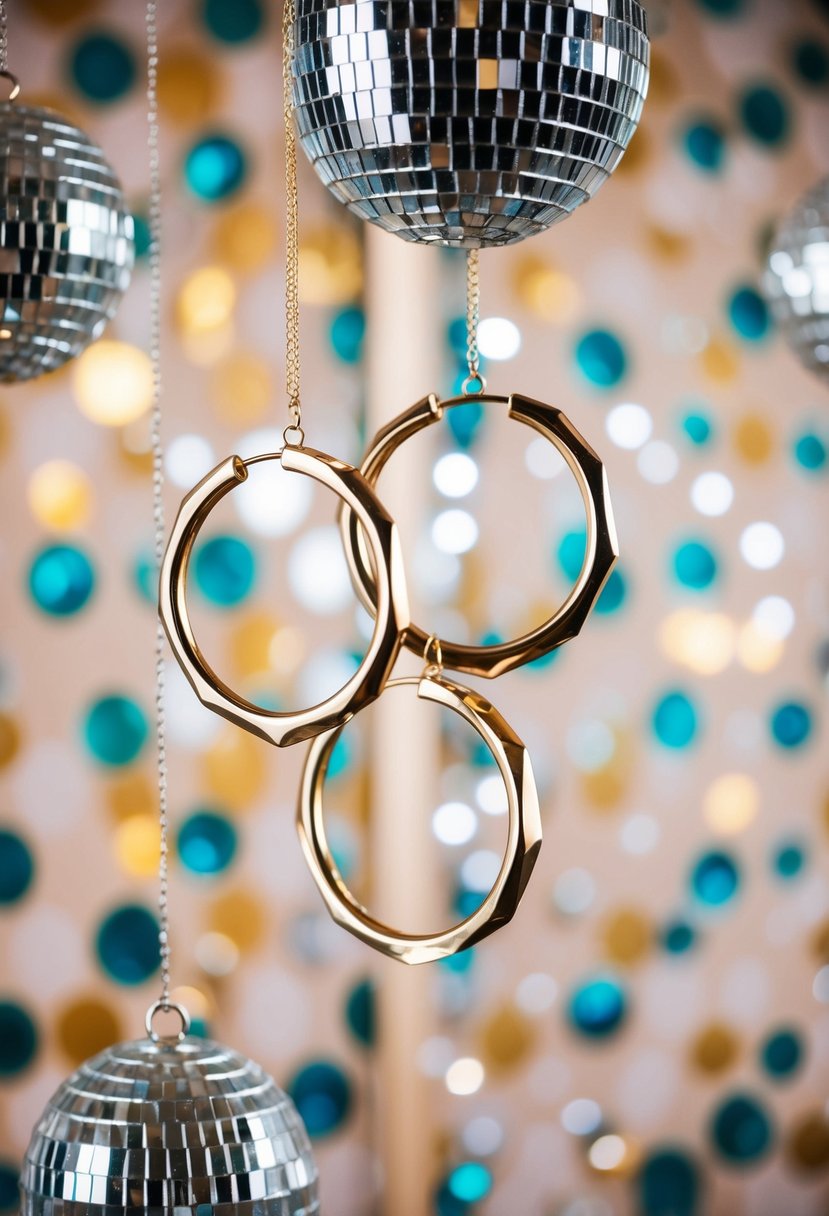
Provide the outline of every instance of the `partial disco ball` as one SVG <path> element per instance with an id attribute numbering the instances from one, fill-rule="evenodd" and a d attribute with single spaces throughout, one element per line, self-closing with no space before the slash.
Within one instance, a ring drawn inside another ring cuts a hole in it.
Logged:
<path id="1" fill-rule="evenodd" d="M 471 248 L 510 244 L 545 230 L 592 196 L 613 171 L 637 128 L 650 77 L 646 12 L 638 0 L 520 0 L 417 0 L 413 3 L 372 0 L 297 0 L 294 102 L 300 141 L 322 181 L 353 213 L 408 240 Z"/>
<path id="2" fill-rule="evenodd" d="M 2 215 L 0 252 L 0 381 L 24 381 L 59 367 L 98 337 L 114 314 L 129 283 L 134 259 L 133 221 L 116 176 L 101 151 L 83 132 L 53 111 L 10 103 L 0 104 L 0 180 Z"/>
<path id="3" fill-rule="evenodd" d="M 258 1065 L 220 1044 L 189 1036 L 178 1042 L 142 1040 L 110 1048 L 82 1065 L 55 1093 L 36 1127 L 26 1155 L 21 1180 L 22 1216 L 281 1216 L 318 1216 L 317 1173 L 306 1132 L 293 1104 Z"/>
<path id="4" fill-rule="evenodd" d="M 781 222 L 773 238 L 765 281 L 766 290 L 776 318 L 789 342 L 805 366 L 821 375 L 829 382 L 829 176 L 804 196 Z"/>

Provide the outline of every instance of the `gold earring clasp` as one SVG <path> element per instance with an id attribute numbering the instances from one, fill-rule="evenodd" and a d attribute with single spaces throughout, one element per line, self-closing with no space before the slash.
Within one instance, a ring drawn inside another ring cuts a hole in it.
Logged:
<path id="1" fill-rule="evenodd" d="M 415 686 L 419 698 L 444 706 L 459 714 L 476 730 L 492 754 L 505 783 L 508 808 L 508 834 L 505 855 L 492 888 L 477 910 L 459 924 L 438 933 L 419 935 L 400 932 L 376 920 L 353 896 L 341 875 L 326 840 L 323 820 L 322 793 L 330 756 L 343 728 L 338 727 L 313 739 L 302 776 L 297 813 L 297 828 L 307 864 L 334 921 L 382 954 L 408 964 L 422 964 L 455 954 L 477 943 L 513 918 L 530 876 L 541 845 L 542 833 L 537 792 L 529 756 L 522 742 L 496 709 L 480 694 L 448 680 L 425 675 L 391 680 L 386 688 Z"/>
<path id="2" fill-rule="evenodd" d="M 359 471 L 330 456 L 310 448 L 287 445 L 280 451 L 245 460 L 233 455 L 216 467 L 184 498 L 169 538 L 161 569 L 159 611 L 175 657 L 202 703 L 236 724 L 278 746 L 288 746 L 345 723 L 355 712 L 379 696 L 392 670 L 409 617 L 404 571 L 397 527 Z M 376 617 L 371 641 L 359 668 L 341 689 L 315 707 L 292 712 L 275 712 L 256 706 L 231 689 L 210 666 L 199 647 L 190 622 L 186 596 L 189 561 L 196 538 L 212 510 L 227 493 L 247 479 L 249 464 L 279 459 L 283 469 L 310 477 L 336 493 L 360 524 L 376 580 Z"/>

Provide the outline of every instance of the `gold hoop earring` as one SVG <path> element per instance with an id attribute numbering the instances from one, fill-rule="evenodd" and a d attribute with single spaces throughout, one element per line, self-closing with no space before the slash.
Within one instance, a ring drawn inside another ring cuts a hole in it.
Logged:
<path id="1" fill-rule="evenodd" d="M 174 655 L 202 703 L 236 724 L 278 746 L 291 745 L 343 724 L 380 694 L 392 670 L 409 617 L 405 579 L 397 527 L 358 470 L 324 453 L 287 443 L 280 451 L 245 460 L 233 455 L 217 466 L 184 498 L 169 538 L 161 569 L 159 611 Z M 308 709 L 292 712 L 268 711 L 244 699 L 220 679 L 202 654 L 191 627 L 186 598 L 188 567 L 193 545 L 208 515 L 224 496 L 248 477 L 248 465 L 278 459 L 283 469 L 308 476 L 335 492 L 358 520 L 369 551 L 378 593 L 373 635 L 360 667 L 342 688 L 321 703 Z"/>
<path id="2" fill-rule="evenodd" d="M 539 627 L 516 639 L 488 646 L 461 645 L 440 638 L 444 662 L 447 668 L 491 679 L 538 658 L 576 636 L 584 624 L 619 554 L 608 484 L 603 462 L 563 413 L 556 408 L 516 394 L 506 397 L 483 393 L 441 401 L 434 395 L 429 395 L 381 429 L 370 442 L 360 470 L 374 489 L 389 458 L 405 440 L 441 419 L 446 410 L 472 401 L 508 406 L 508 417 L 526 424 L 553 443 L 567 463 L 579 486 L 586 514 L 587 538 L 584 561 L 574 587 L 556 613 Z M 344 505 L 340 515 L 340 525 L 353 585 L 364 606 L 373 614 L 376 600 L 375 583 L 358 517 Z M 412 622 L 404 632 L 403 645 L 420 654 L 430 633 Z"/>
<path id="3" fill-rule="evenodd" d="M 297 827 L 306 862 L 334 921 L 380 953 L 408 964 L 425 963 L 454 954 L 475 944 L 507 923 L 514 916 L 534 866 L 541 844 L 542 834 L 538 798 L 529 755 L 522 742 L 498 711 L 480 694 L 444 678 L 433 665 L 422 676 L 392 679 L 386 688 L 415 687 L 419 698 L 444 706 L 459 714 L 476 730 L 492 754 L 505 783 L 508 806 L 508 837 L 505 855 L 493 887 L 478 909 L 457 925 L 435 934 L 419 935 L 400 932 L 376 920 L 351 894 L 337 867 L 326 840 L 323 822 L 322 795 L 328 763 L 342 726 L 316 737 L 310 746 L 301 782 L 297 815 Z M 437 647 L 436 638 L 428 645 Z"/>

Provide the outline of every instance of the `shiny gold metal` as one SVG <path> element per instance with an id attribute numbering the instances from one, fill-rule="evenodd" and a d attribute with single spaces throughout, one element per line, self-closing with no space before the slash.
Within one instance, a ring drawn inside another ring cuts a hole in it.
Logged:
<path id="1" fill-rule="evenodd" d="M 278 746 L 287 746 L 346 723 L 358 710 L 379 696 L 394 665 L 409 617 L 404 571 L 397 527 L 361 474 L 351 466 L 317 450 L 287 445 L 280 451 L 247 459 L 231 456 L 216 467 L 184 498 L 170 535 L 161 570 L 159 611 L 174 654 L 202 703 L 243 728 Z M 295 712 L 273 712 L 252 704 L 228 687 L 208 664 L 195 639 L 188 612 L 186 597 L 188 567 L 193 545 L 207 517 L 220 500 L 248 477 L 248 465 L 267 460 L 279 460 L 283 469 L 308 476 L 335 492 L 358 520 L 370 552 L 370 560 L 377 587 L 376 618 L 372 637 L 360 667 L 340 690 L 316 706 Z"/>
<path id="2" fill-rule="evenodd" d="M 352 895 L 339 872 L 327 842 L 323 822 L 322 794 L 330 756 L 343 728 L 339 726 L 312 741 L 301 780 L 297 817 L 297 828 L 307 864 L 333 919 L 363 942 L 387 956 L 408 964 L 420 964 L 447 957 L 475 944 L 510 921 L 515 914 L 540 850 L 542 835 L 537 792 L 529 756 L 523 744 L 504 718 L 482 695 L 442 677 L 425 675 L 391 680 L 386 688 L 416 686 L 418 697 L 455 711 L 475 729 L 491 752 L 504 780 L 508 802 L 508 838 L 504 859 L 492 889 L 477 910 L 459 924 L 438 933 L 420 935 L 398 932 L 375 919 Z"/>
<path id="3" fill-rule="evenodd" d="M 584 561 L 575 585 L 555 614 L 537 628 L 516 639 L 489 646 L 462 645 L 439 639 L 443 662 L 447 668 L 491 679 L 542 656 L 579 634 L 618 556 L 618 544 L 605 469 L 599 457 L 559 409 L 514 393 L 508 397 L 482 393 L 474 398 L 490 405 L 507 405 L 509 417 L 528 425 L 553 443 L 566 461 L 577 482 L 585 508 L 587 537 Z M 405 440 L 441 419 L 446 410 L 469 402 L 468 395 L 441 401 L 432 393 L 378 431 L 364 456 L 360 470 L 374 489 L 389 458 Z M 355 589 L 365 607 L 373 613 L 375 601 L 375 582 L 358 519 L 346 506 L 341 509 L 340 524 L 346 555 Z M 430 634 L 412 622 L 405 631 L 403 642 L 407 648 L 422 656 Z"/>

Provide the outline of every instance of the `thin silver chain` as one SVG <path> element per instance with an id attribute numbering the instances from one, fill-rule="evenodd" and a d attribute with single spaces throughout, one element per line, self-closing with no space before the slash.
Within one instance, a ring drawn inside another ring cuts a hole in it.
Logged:
<path id="1" fill-rule="evenodd" d="M 480 303 L 479 258 L 479 249 L 468 249 L 466 256 L 466 312 L 467 334 L 467 360 L 469 379 L 480 379 L 479 366 L 478 332 Z"/>
<path id="2" fill-rule="evenodd" d="M 7 13 L 5 0 L 0 0 L 0 72 L 8 72 L 8 47 L 7 24 Z"/>
<path id="3" fill-rule="evenodd" d="M 164 482 L 162 428 L 161 323 L 161 186 L 157 90 L 158 58 L 157 0 L 147 0 L 146 9 L 147 75 L 147 111 L 150 190 L 149 215 L 150 240 L 149 255 L 150 279 L 150 356 L 152 365 L 153 387 L 151 414 L 151 432 L 155 569 L 157 575 L 164 555 L 165 523 L 163 499 Z M 170 958 L 168 879 L 169 863 L 168 775 L 167 770 L 165 696 L 165 636 L 160 617 L 156 624 L 155 651 L 155 707 L 160 848 L 158 878 L 159 950 L 161 969 L 160 1005 L 165 1009 L 170 1003 Z"/>

